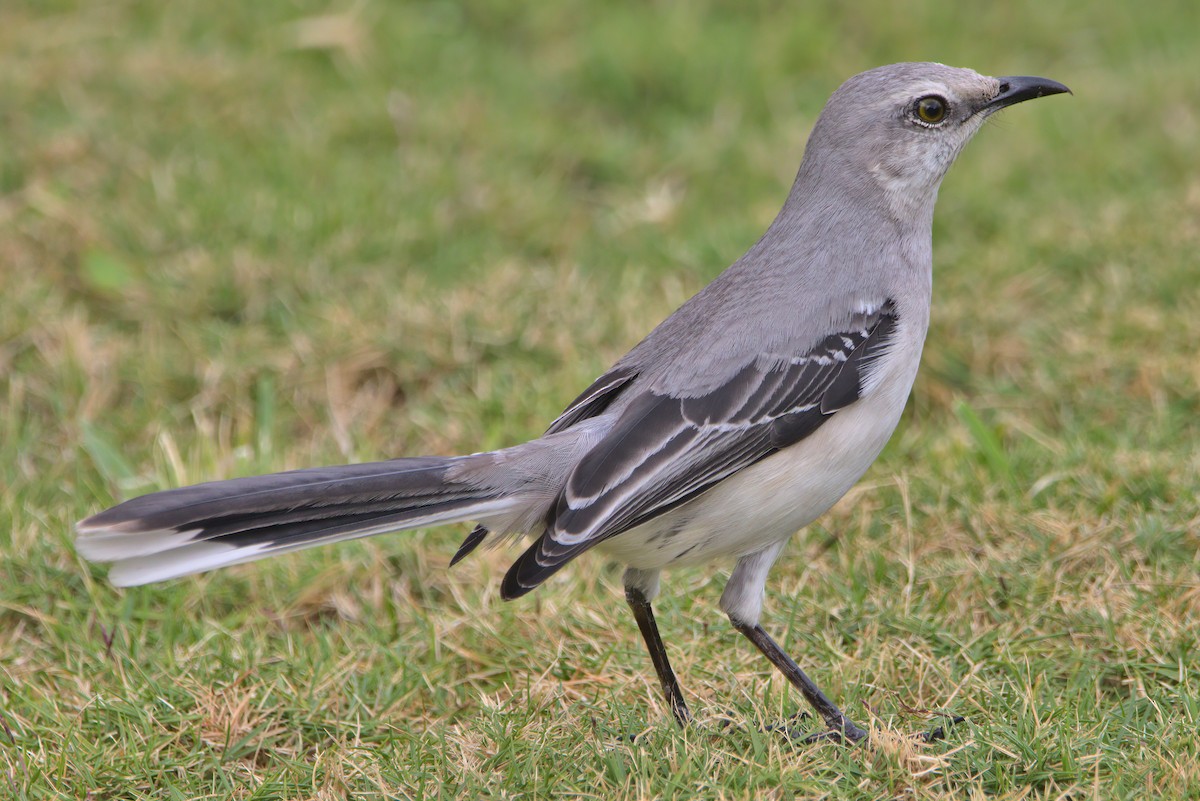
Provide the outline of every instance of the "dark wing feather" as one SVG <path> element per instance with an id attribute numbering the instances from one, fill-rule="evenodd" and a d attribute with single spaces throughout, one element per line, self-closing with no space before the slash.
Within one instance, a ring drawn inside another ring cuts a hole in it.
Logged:
<path id="1" fill-rule="evenodd" d="M 863 317 L 860 327 L 828 336 L 811 351 L 796 358 L 760 359 L 742 368 L 729 381 L 705 395 L 683 398 L 648 392 L 632 400 L 608 435 L 578 463 L 550 512 L 545 533 L 511 566 L 501 591 L 506 599 L 527 593 L 572 558 L 596 544 L 651 519 L 699 495 L 721 481 L 764 458 L 807 437 L 837 411 L 858 399 L 866 369 L 889 345 L 898 319 L 892 302 Z"/>
<path id="2" fill-rule="evenodd" d="M 603 374 L 586 389 L 554 420 L 546 431 L 545 435 L 557 433 L 567 429 L 581 421 L 603 414 L 637 375 L 635 371 L 618 366 Z M 475 526 L 461 544 L 448 566 L 452 567 L 472 552 L 483 543 L 490 533 L 488 528 L 480 524 Z"/>
<path id="3" fill-rule="evenodd" d="M 550 425 L 545 434 L 552 434 L 562 431 L 583 420 L 597 416 L 603 413 L 637 375 L 635 371 L 621 367 L 615 367 L 601 376 L 572 402 L 568 406 Z"/>

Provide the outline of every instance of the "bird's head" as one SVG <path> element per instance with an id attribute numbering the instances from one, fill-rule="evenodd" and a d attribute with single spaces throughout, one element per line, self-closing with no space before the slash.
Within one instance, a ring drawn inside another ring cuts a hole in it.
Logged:
<path id="1" fill-rule="evenodd" d="M 1066 86 L 1045 78 L 1022 76 L 992 77 L 935 63 L 900 63 L 873 69 L 850 78 L 831 96 L 815 125 L 806 150 L 806 163 L 819 166 L 824 182 L 831 178 L 856 183 L 860 189 L 877 192 L 881 189 L 895 212 L 928 208 L 930 214 L 940 182 L 962 148 L 994 112 L 1022 101 L 1070 91 Z"/>

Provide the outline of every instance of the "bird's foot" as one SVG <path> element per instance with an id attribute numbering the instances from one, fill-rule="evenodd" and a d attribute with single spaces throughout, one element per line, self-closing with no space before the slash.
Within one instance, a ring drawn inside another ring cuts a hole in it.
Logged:
<path id="1" fill-rule="evenodd" d="M 827 730 L 814 733 L 807 733 L 796 728 L 792 725 L 798 721 L 803 721 L 813 717 L 807 712 L 800 712 L 782 723 L 766 727 L 767 732 L 777 732 L 782 734 L 790 740 L 796 740 L 803 743 L 832 742 L 853 745 L 865 740 L 868 736 L 866 731 L 862 729 L 848 719 L 843 719 L 840 724 L 836 723 Z"/>
<path id="2" fill-rule="evenodd" d="M 829 730 L 813 733 L 807 733 L 796 728 L 792 724 L 797 721 L 802 721 L 812 716 L 806 712 L 802 712 L 783 723 L 767 727 L 767 731 L 780 733 L 789 739 L 804 743 L 831 742 L 854 745 L 867 740 L 868 733 L 848 719 L 843 719 L 840 725 L 833 725 Z M 946 739 L 947 728 L 967 721 L 963 716 L 946 716 L 946 722 L 928 731 L 914 733 L 912 737 L 922 743 L 931 743 Z"/>
<path id="3" fill-rule="evenodd" d="M 946 732 L 949 728 L 958 724 L 966 722 L 966 718 L 958 715 L 945 715 L 946 722 L 926 732 L 919 732 L 913 735 L 916 739 L 924 743 L 931 743 L 937 741 L 946 739 Z"/>
<path id="4" fill-rule="evenodd" d="M 833 723 L 828 730 L 813 732 L 806 731 L 801 726 L 814 716 L 808 712 L 802 711 L 779 723 L 766 726 L 761 731 L 781 734 L 789 740 L 805 744 L 832 742 L 847 745 L 856 745 L 868 740 L 868 732 L 848 719 Z M 918 732 L 907 736 L 922 743 L 931 743 L 946 739 L 948 728 L 966 722 L 963 716 L 945 715 L 946 722 L 928 731 Z M 683 730 L 703 732 L 710 729 L 710 725 L 697 722 L 689 716 L 685 722 L 677 721 Z M 729 718 L 716 721 L 715 730 L 724 730 L 737 724 Z M 642 733 L 626 733 L 621 739 L 631 743 L 638 740 Z"/>

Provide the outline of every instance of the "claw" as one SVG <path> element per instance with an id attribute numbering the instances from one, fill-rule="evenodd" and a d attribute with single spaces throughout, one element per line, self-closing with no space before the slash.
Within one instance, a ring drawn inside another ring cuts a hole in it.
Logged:
<path id="1" fill-rule="evenodd" d="M 948 720 L 945 724 L 940 725 L 929 731 L 916 734 L 915 737 L 925 743 L 931 743 L 946 738 L 946 729 L 955 725 L 966 722 L 965 717 L 956 715 L 954 716 L 947 716 Z"/>
<path id="2" fill-rule="evenodd" d="M 866 742 L 869 734 L 851 723 L 845 730 L 841 731 L 832 729 L 808 735 L 804 740 L 805 743 L 812 743 L 829 741 L 847 745 L 855 745 L 861 742 Z"/>

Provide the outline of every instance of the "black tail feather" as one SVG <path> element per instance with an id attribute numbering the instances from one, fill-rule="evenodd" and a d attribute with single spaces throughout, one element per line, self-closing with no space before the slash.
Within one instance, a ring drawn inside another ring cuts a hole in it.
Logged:
<path id="1" fill-rule="evenodd" d="M 419 526 L 475 519 L 501 511 L 509 501 L 498 491 L 447 479 L 454 459 L 421 457 L 347 466 L 309 469 L 195 485 L 138 497 L 79 522 L 77 548 L 88 559 L 117 563 L 109 576 L 120 583 L 144 583 L 320 544 Z M 461 555 L 465 556 L 487 534 L 485 529 Z"/>

